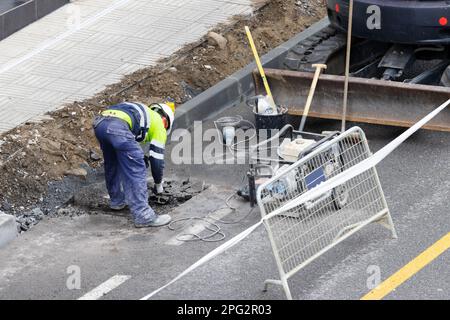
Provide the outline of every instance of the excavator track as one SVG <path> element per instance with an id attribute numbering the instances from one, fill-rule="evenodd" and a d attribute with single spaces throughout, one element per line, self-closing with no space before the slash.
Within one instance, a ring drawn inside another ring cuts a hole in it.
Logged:
<path id="1" fill-rule="evenodd" d="M 325 64 L 330 60 L 332 56 L 344 49 L 346 44 L 346 35 L 329 26 L 301 42 L 291 49 L 287 55 L 284 62 L 285 67 L 289 70 L 305 72 L 313 72 L 314 70 L 311 64 Z"/>

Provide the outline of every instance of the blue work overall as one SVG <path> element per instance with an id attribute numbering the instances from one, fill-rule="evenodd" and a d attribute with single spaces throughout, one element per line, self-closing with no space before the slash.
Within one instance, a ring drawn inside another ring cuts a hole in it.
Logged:
<path id="1" fill-rule="evenodd" d="M 144 153 L 140 144 L 136 139 L 136 132 L 132 133 L 131 127 L 137 123 L 113 116 L 116 105 L 102 113 L 110 115 L 97 119 L 94 124 L 94 131 L 103 153 L 105 164 L 105 175 L 106 185 L 111 201 L 110 205 L 116 207 L 128 204 L 136 224 L 144 224 L 155 219 L 156 215 L 154 211 L 148 204 L 147 171 L 144 159 Z M 164 147 L 166 135 L 160 116 L 151 110 L 147 110 L 148 122 L 153 122 L 147 130 L 142 135 L 141 143 L 150 143 L 150 162 L 155 183 L 161 183 L 164 164 Z M 118 110 L 125 105 L 120 104 Z M 136 119 L 139 125 L 140 119 Z"/>

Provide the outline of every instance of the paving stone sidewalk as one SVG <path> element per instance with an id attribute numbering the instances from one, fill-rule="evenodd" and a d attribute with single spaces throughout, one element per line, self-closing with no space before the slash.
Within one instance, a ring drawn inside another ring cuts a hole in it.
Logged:
<path id="1" fill-rule="evenodd" d="M 199 39 L 210 29 L 216 25 L 227 21 L 231 16 L 239 14 L 250 14 L 253 9 L 251 0 L 76 0 L 19 31 L 0 42 L 0 133 L 7 131 L 31 119 L 69 103 L 91 97 L 110 84 L 117 82 L 125 75 L 145 67 L 154 65 L 160 58 L 169 56 L 184 45 Z"/>

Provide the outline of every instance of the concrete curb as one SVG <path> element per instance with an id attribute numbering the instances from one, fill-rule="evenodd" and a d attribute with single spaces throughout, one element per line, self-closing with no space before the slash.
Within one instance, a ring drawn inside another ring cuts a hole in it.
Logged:
<path id="1" fill-rule="evenodd" d="M 4 39 L 19 30 L 66 4 L 70 3 L 70 0 L 28 0 L 28 1 L 16 6 L 5 12 L 0 14 L 0 40 Z"/>
<path id="2" fill-rule="evenodd" d="M 0 248 L 4 247 L 7 244 L 16 238 L 18 234 L 18 230 L 16 220 L 14 216 L 5 214 L 4 213 L 0 211 Z"/>
<path id="3" fill-rule="evenodd" d="M 176 120 L 174 125 L 174 129 L 181 128 L 189 128 L 193 125 L 194 121 L 201 121 L 213 117 L 227 108 L 241 104 L 250 93 L 254 91 L 252 72 L 256 67 L 255 63 L 251 63 L 239 71 L 230 76 L 179 107 L 176 114 Z M 260 58 L 264 67 L 271 68 L 281 68 L 282 62 L 288 51 L 301 41 L 318 32 L 329 24 L 328 18 L 324 18 L 307 29 L 281 45 L 272 50 Z"/>

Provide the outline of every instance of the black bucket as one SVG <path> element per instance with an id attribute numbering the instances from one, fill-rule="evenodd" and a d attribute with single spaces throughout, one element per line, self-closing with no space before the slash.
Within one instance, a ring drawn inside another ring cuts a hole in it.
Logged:
<path id="1" fill-rule="evenodd" d="M 274 115 L 272 114 L 260 114 L 255 112 L 255 108 L 253 111 L 255 116 L 255 126 L 258 131 L 262 129 L 269 130 L 279 130 L 283 128 L 286 124 L 287 120 L 287 109 L 285 108 L 278 108 L 278 113 Z"/>
<path id="2" fill-rule="evenodd" d="M 280 130 L 286 125 L 287 121 L 287 108 L 283 107 L 277 107 L 277 111 L 278 111 L 276 115 L 270 114 L 258 113 L 257 100 L 264 96 L 258 95 L 260 96 L 256 96 L 250 97 L 246 100 L 246 104 L 251 107 L 255 116 L 255 126 L 257 130 Z"/>

